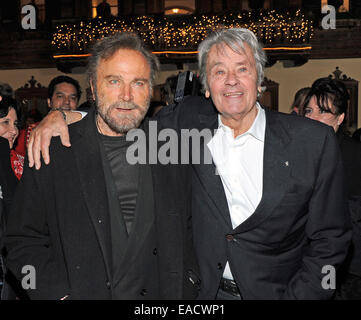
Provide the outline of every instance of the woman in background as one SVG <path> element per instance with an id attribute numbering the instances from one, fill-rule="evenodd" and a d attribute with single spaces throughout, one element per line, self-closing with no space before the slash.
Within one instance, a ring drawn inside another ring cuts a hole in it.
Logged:
<path id="1" fill-rule="evenodd" d="M 0 164 L 1 168 L 0 179 L 0 185 L 4 212 L 6 213 L 9 209 L 11 202 L 12 196 L 15 190 L 17 183 L 16 173 L 23 164 L 23 158 L 21 164 L 16 162 L 21 162 L 18 157 L 14 152 L 11 152 L 19 133 L 18 125 L 17 106 L 16 101 L 10 97 L 5 96 L 1 98 L 0 105 Z"/>
<path id="2" fill-rule="evenodd" d="M 338 274 L 338 282 L 336 290 L 336 299 L 361 299 L 361 143 L 353 139 L 344 133 L 342 126 L 345 120 L 345 116 L 347 112 L 349 96 L 348 92 L 345 86 L 341 81 L 329 78 L 320 78 L 314 82 L 305 100 L 304 108 L 300 114 L 312 119 L 322 122 L 332 127 L 336 134 L 339 143 L 343 161 L 345 176 L 345 184 L 348 195 L 351 218 L 353 230 L 353 238 L 348 257 L 343 268 Z"/>
<path id="3" fill-rule="evenodd" d="M 6 223 L 13 197 L 17 184 L 22 172 L 24 157 L 18 154 L 14 149 L 18 135 L 19 136 L 17 107 L 16 100 L 8 96 L 0 96 L 0 251 L 0 257 L 6 255 L 6 253 L 3 249 L 2 239 L 6 228 Z M 14 278 L 10 273 L 5 270 L 3 264 L 0 268 L 5 276 L 6 282 L 3 280 L 3 286 L 1 289 L 1 299 L 14 299 L 18 296 L 22 296 L 20 289 L 14 289 L 20 286 L 13 280 Z"/>

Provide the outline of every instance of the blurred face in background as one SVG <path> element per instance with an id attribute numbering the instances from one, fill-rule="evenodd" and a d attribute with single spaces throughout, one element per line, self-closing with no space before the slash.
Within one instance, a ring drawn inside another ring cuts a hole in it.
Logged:
<path id="1" fill-rule="evenodd" d="M 48 99 L 48 104 L 49 108 L 60 108 L 66 110 L 74 110 L 76 109 L 78 104 L 78 100 L 77 91 L 75 86 L 69 83 L 65 82 L 56 85 L 54 91 L 53 95 L 51 99 Z"/>
<path id="2" fill-rule="evenodd" d="M 314 96 L 313 95 L 308 104 L 305 108 L 304 111 L 304 115 L 309 118 L 314 120 L 319 121 L 332 127 L 336 133 L 344 119 L 345 114 L 344 113 L 340 114 L 337 114 L 336 109 L 333 105 L 331 99 L 328 99 L 328 106 L 329 106 L 328 110 L 323 110 L 318 106 L 316 97 Z"/>
<path id="3" fill-rule="evenodd" d="M 10 148 L 12 148 L 15 141 L 19 133 L 18 127 L 18 120 L 16 112 L 14 108 L 9 108 L 8 114 L 4 117 L 0 118 L 0 136 L 8 140 L 9 142 Z"/>

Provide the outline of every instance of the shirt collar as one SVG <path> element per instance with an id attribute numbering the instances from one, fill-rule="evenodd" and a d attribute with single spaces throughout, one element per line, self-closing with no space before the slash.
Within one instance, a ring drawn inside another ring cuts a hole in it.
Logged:
<path id="1" fill-rule="evenodd" d="M 266 121 L 265 112 L 263 108 L 261 108 L 258 102 L 256 102 L 257 114 L 256 118 L 251 126 L 248 131 L 237 137 L 237 138 L 248 134 L 261 141 L 262 142 L 264 142 L 265 136 L 265 131 Z M 218 114 L 218 129 L 222 129 L 226 132 L 232 132 L 232 129 L 222 123 L 221 116 L 222 115 Z"/>

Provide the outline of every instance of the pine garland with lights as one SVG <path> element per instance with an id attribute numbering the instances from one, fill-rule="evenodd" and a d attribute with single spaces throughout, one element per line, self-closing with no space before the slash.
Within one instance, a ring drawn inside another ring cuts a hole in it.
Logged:
<path id="1" fill-rule="evenodd" d="M 88 22 L 81 22 L 77 24 L 63 24 L 56 27 L 52 40 L 53 50 L 57 53 L 86 53 L 94 40 L 119 32 L 136 32 L 152 50 L 177 50 L 196 49 L 199 42 L 203 40 L 210 31 L 222 27 L 226 28 L 241 27 L 252 30 L 265 45 L 271 47 L 275 44 L 287 44 L 291 45 L 308 43 L 313 35 L 312 21 L 308 20 L 300 10 L 293 13 L 282 14 L 272 10 L 270 11 L 251 11 L 218 15 L 186 15 L 169 17 L 165 16 L 148 16 L 128 17 L 124 19 L 116 18 L 110 20 L 94 19 Z"/>

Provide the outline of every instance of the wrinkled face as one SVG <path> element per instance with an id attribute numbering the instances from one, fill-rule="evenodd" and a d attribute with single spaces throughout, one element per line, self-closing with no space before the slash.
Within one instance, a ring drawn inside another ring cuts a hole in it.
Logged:
<path id="1" fill-rule="evenodd" d="M 14 109 L 12 108 L 11 107 L 6 117 L 0 118 L 0 136 L 8 140 L 9 142 L 10 148 L 12 148 L 15 141 L 19 133 L 18 126 L 17 128 L 18 122 L 18 120 L 17 115 Z"/>
<path id="2" fill-rule="evenodd" d="M 217 109 L 220 112 L 223 122 L 231 119 L 236 120 L 242 119 L 253 110 L 256 110 L 255 106 L 257 98 L 257 92 L 260 88 L 257 87 L 257 73 L 255 60 L 251 49 L 245 42 L 243 50 L 241 47 L 238 53 L 225 44 L 217 45 L 213 45 L 209 51 L 206 68 L 207 72 L 207 81 L 209 89 L 208 93 L 211 97 Z"/>
<path id="3" fill-rule="evenodd" d="M 144 118 L 149 106 L 151 96 L 150 75 L 150 67 L 147 61 L 143 55 L 137 51 L 128 49 L 120 49 L 112 56 L 108 60 L 100 59 L 97 70 L 96 88 L 92 87 L 93 95 L 97 105 L 98 110 L 97 121 L 98 129 L 102 134 L 112 136 L 123 135 L 131 129 L 139 127 L 140 123 Z"/>
<path id="4" fill-rule="evenodd" d="M 56 85 L 54 91 L 53 95 L 51 99 L 48 99 L 48 104 L 49 108 L 61 108 L 67 110 L 75 110 L 77 107 L 78 103 L 77 92 L 75 86 L 69 83 L 65 82 Z"/>
<path id="5" fill-rule="evenodd" d="M 317 101 L 316 96 L 312 96 L 308 104 L 305 108 L 304 113 L 305 116 L 314 120 L 316 120 L 333 127 L 333 128 L 336 133 L 341 123 L 343 122 L 345 114 L 343 113 L 339 115 L 336 115 L 332 113 L 331 112 L 335 112 L 335 108 L 332 104 L 330 99 L 328 102 L 329 107 L 330 105 L 330 112 L 325 112 L 326 111 L 321 110 L 317 104 Z"/>

